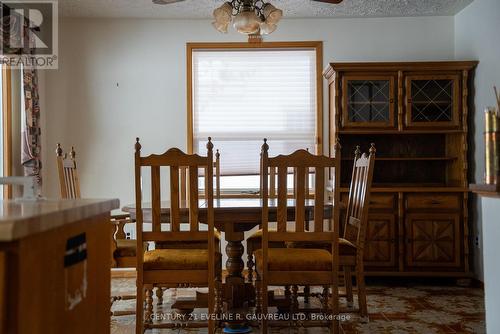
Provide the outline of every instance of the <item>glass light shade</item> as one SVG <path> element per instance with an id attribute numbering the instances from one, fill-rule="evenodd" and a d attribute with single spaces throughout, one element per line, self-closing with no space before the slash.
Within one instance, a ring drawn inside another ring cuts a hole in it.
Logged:
<path id="1" fill-rule="evenodd" d="M 253 34 L 259 31 L 261 21 L 260 20 L 254 11 L 243 11 L 234 17 L 233 24 L 235 29 L 239 32 L 245 34 Z"/>
<path id="2" fill-rule="evenodd" d="M 279 9 L 276 8 L 276 7 L 269 3 L 268 3 L 264 6 L 263 13 L 267 23 L 272 24 L 277 24 L 281 19 L 283 15 L 283 11 Z"/>
<path id="3" fill-rule="evenodd" d="M 227 33 L 230 21 L 229 22 L 225 22 L 215 21 L 213 23 L 212 21 L 212 26 L 218 31 L 222 33 Z"/>
<path id="4" fill-rule="evenodd" d="M 232 14 L 232 7 L 230 3 L 226 2 L 221 6 L 220 7 L 215 9 L 213 13 L 213 15 L 216 21 L 219 22 L 223 23 L 228 22 L 228 24 L 231 20 Z"/>
<path id="5" fill-rule="evenodd" d="M 260 29 L 260 33 L 263 35 L 271 34 L 273 32 L 277 29 L 277 25 L 275 24 L 270 24 L 266 22 L 262 23 L 261 22 Z"/>

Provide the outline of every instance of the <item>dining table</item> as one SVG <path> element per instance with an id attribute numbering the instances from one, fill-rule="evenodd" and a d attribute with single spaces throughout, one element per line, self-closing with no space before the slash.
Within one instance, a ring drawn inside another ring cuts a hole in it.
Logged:
<path id="1" fill-rule="evenodd" d="M 227 273 L 223 287 L 223 299 L 227 306 L 227 313 L 239 314 L 253 304 L 255 300 L 255 289 L 250 279 L 246 280 L 243 273 L 245 267 L 243 262 L 245 233 L 260 225 L 262 220 L 262 200 L 258 198 L 222 198 L 214 200 L 214 225 L 217 230 L 224 233 L 224 238 L 227 243 L 225 250 L 227 256 L 226 267 Z M 160 218 L 161 224 L 168 224 L 170 217 L 170 201 L 161 201 Z M 277 199 L 271 198 L 268 203 L 269 222 L 277 222 Z M 143 224 L 152 223 L 152 203 L 142 203 Z M 312 221 L 314 212 L 314 199 L 305 199 L 305 221 Z M 287 221 L 295 221 L 295 199 L 289 198 L 287 202 Z M 199 215 L 200 223 L 204 224 L 206 217 L 207 200 L 199 198 Z M 334 209 L 333 203 L 325 203 L 324 210 L 324 219 L 332 221 Z M 181 223 L 184 218 L 188 225 L 188 201 L 180 201 Z M 122 208 L 123 212 L 128 212 L 134 221 L 137 213 L 135 204 L 130 204 Z M 241 323 L 227 324 L 234 327 L 230 332 L 237 333 L 236 327 L 240 327 L 243 334 L 247 328 Z"/>

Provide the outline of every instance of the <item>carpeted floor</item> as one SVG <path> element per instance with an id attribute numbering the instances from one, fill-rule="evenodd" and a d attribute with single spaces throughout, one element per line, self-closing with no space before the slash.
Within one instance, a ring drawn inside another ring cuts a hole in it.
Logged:
<path id="1" fill-rule="evenodd" d="M 346 314 L 347 320 L 342 322 L 342 329 L 345 334 L 358 333 L 375 333 L 390 334 L 417 333 L 422 334 L 445 333 L 472 333 L 476 334 L 485 333 L 484 294 L 481 288 L 462 288 L 450 284 L 430 285 L 422 283 L 384 283 L 376 282 L 369 285 L 368 292 L 368 303 L 370 318 L 369 323 L 362 323 L 355 314 Z M 111 334 L 130 334 L 135 333 L 135 315 L 111 317 Z M 135 294 L 135 279 L 112 279 L 112 295 L 118 295 Z M 194 295 L 194 290 L 183 290 L 179 289 L 175 297 L 170 290 L 165 293 L 163 306 L 158 306 L 154 303 L 156 312 L 168 313 L 172 302 L 175 298 Z M 327 333 L 328 329 L 314 328 L 303 329 L 282 327 L 269 329 L 269 333 Z M 111 308 L 114 311 L 135 309 L 135 300 L 116 301 Z M 150 330 L 146 333 L 207 333 L 207 329 L 197 330 L 167 330 Z"/>

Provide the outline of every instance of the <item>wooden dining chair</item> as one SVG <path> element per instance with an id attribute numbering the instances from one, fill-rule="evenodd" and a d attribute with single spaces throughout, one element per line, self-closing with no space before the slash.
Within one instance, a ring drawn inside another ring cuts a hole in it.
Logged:
<path id="1" fill-rule="evenodd" d="M 261 248 L 262 240 L 262 226 L 259 224 L 259 229 L 246 239 L 247 261 L 247 281 L 252 282 L 254 278 L 254 268 L 255 264 L 253 256 L 254 251 Z M 277 198 L 277 168 L 271 167 L 269 170 L 269 198 Z M 305 199 L 312 199 L 314 195 L 310 188 L 310 175 L 314 173 L 314 170 L 306 169 L 305 188 Z M 287 197 L 295 195 L 297 184 L 296 174 L 293 175 L 294 180 L 291 189 L 291 193 L 287 193 Z M 285 248 L 287 247 L 286 243 L 279 241 L 270 243 L 272 248 Z M 309 221 L 306 221 L 306 230 L 309 230 Z M 284 291 L 289 292 L 290 287 L 286 286 Z M 270 231 L 275 231 L 275 228 L 271 228 Z M 309 148 L 305 150 L 309 153 Z"/>
<path id="2" fill-rule="evenodd" d="M 206 205 L 203 209 L 199 207 L 198 184 L 198 175 L 200 167 L 204 170 L 205 180 L 205 189 L 213 189 L 213 145 L 210 137 L 207 144 L 207 156 L 188 155 L 175 147 L 160 155 L 141 156 L 141 145 L 138 137 L 135 146 L 135 178 L 137 242 L 137 289 L 136 334 L 143 333 L 146 328 L 175 328 L 180 325 L 176 323 L 155 324 L 152 320 L 153 304 L 153 288 L 158 287 L 174 288 L 191 287 L 208 287 L 208 313 L 214 315 L 220 308 L 221 253 L 215 249 L 215 240 L 213 192 L 208 190 L 205 201 Z M 141 171 L 142 167 L 149 167 L 151 171 L 152 217 L 152 232 L 143 231 L 142 192 Z M 170 204 L 169 229 L 163 231 L 161 222 L 160 167 L 167 167 L 170 171 Z M 156 249 L 149 251 L 143 249 L 143 242 L 194 241 L 206 242 L 208 249 Z M 179 197 L 180 170 L 181 166 L 187 166 L 189 174 L 189 199 L 186 208 L 181 208 Z M 210 333 L 214 333 L 216 324 L 214 317 L 209 317 L 207 325 Z M 200 322 L 181 323 L 182 327 L 200 327 Z M 181 230 L 181 222 L 187 219 L 189 223 L 189 230 Z M 201 221 L 208 226 L 208 231 L 200 231 Z"/>
<path id="3" fill-rule="evenodd" d="M 135 268 L 136 254 L 136 240 L 127 239 L 124 229 L 125 225 L 133 222 L 128 214 L 111 215 L 110 236 L 112 241 L 111 254 L 111 265 L 115 268 Z M 73 146 L 68 154 L 64 152 L 59 142 L 56 149 L 60 190 L 60 194 L 63 199 L 76 199 L 81 198 L 80 183 L 76 158 L 76 153 Z"/>
<path id="4" fill-rule="evenodd" d="M 334 158 L 313 155 L 304 150 L 299 150 L 289 155 L 280 155 L 269 159 L 267 139 L 263 141 L 261 156 L 262 230 L 262 248 L 255 251 L 256 269 L 258 273 L 258 278 L 256 282 L 257 298 L 256 302 L 258 312 L 262 313 L 261 328 L 262 333 L 267 333 L 268 325 L 268 286 L 299 285 L 316 285 L 331 288 L 332 294 L 332 301 L 328 301 L 329 294 L 325 292 L 325 297 L 323 301 L 323 312 L 331 315 L 331 320 L 327 324 L 333 333 L 339 333 L 338 274 L 339 207 L 340 195 L 340 146 L 336 143 Z M 305 184 L 306 172 L 311 168 L 315 168 L 315 194 L 313 216 L 314 225 L 312 231 L 306 231 L 306 204 Z M 277 202 L 277 232 L 269 232 L 269 168 L 277 168 L 278 181 L 277 200 L 270 199 Z M 335 191 L 331 229 L 325 227 L 325 205 L 329 205 L 324 198 L 325 178 L 329 170 L 333 173 Z M 294 196 L 294 218 L 295 224 L 294 231 L 287 231 L 288 214 L 287 185 L 287 170 L 293 167 L 296 181 L 296 190 Z M 323 249 L 271 248 L 270 242 L 282 242 L 319 241 L 331 243 L 331 251 Z M 292 304 L 292 313 L 299 313 L 298 305 Z M 298 293 L 294 288 L 292 294 Z"/>
<path id="5" fill-rule="evenodd" d="M 349 306 L 353 305 L 352 269 L 356 280 L 359 310 L 358 311 L 363 321 L 368 321 L 368 309 L 367 305 L 365 280 L 363 260 L 367 226 L 368 222 L 368 213 L 376 152 L 375 145 L 371 144 L 368 155 L 364 153 L 362 154 L 359 146 L 356 147 L 354 160 L 347 207 L 343 229 L 343 237 L 339 240 L 340 248 L 340 263 L 343 269 L 344 275 L 347 301 Z M 352 312 L 357 310 L 349 310 Z"/>
<path id="6" fill-rule="evenodd" d="M 357 145 L 354 155 L 353 167 L 347 206 L 343 216 L 344 220 L 342 231 L 342 236 L 339 240 L 339 260 L 342 269 L 347 302 L 350 313 L 357 312 L 359 313 L 363 322 L 369 322 L 366 296 L 366 291 L 363 265 L 364 249 L 368 219 L 368 212 L 376 151 L 374 143 L 369 150 L 369 155 L 361 153 L 360 147 Z M 311 243 L 296 243 L 292 247 L 307 248 L 317 248 L 330 249 L 331 245 L 312 241 Z M 353 309 L 353 275 L 356 279 L 358 296 L 359 309 Z M 306 285 L 305 290 L 305 298 L 309 297 L 306 292 L 310 291 Z"/>

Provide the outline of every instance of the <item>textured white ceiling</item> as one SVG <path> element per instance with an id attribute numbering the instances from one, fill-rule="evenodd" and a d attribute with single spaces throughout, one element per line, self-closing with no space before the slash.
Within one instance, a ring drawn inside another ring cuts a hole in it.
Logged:
<path id="1" fill-rule="evenodd" d="M 338 5 L 333 5 L 315 2 L 308 0 L 267 0 L 283 10 L 285 18 L 330 17 L 382 17 L 405 16 L 419 16 L 454 15 L 474 0 L 346 0 Z M 168 18 L 172 19 L 209 18 L 214 9 L 222 4 L 224 0 L 188 0 L 178 3 L 166 5 L 154 5 L 151 0 L 59 0 L 60 12 L 63 17 L 94 17 L 117 18 Z"/>

